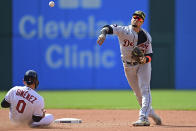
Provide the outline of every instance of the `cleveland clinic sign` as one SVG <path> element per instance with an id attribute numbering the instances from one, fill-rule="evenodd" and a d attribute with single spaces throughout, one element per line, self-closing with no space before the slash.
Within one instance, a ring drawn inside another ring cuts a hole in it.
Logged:
<path id="1" fill-rule="evenodd" d="M 97 37 L 102 26 L 108 24 L 115 24 L 124 25 L 130 23 L 130 16 L 131 11 L 137 8 L 133 5 L 140 4 L 140 7 L 146 10 L 147 6 L 147 0 L 142 0 L 142 6 L 140 1 L 134 3 L 127 0 L 123 2 L 125 4 L 113 3 L 111 7 L 111 0 L 106 1 L 100 0 L 59 0 L 55 2 L 55 7 L 51 8 L 48 5 L 48 1 L 42 0 L 29 2 L 25 0 L 20 0 L 20 2 L 13 1 L 13 77 L 13 83 L 16 84 L 22 79 L 17 76 L 23 75 L 26 69 L 32 68 L 40 74 L 40 89 L 92 89 L 121 88 L 121 79 L 123 79 L 120 74 L 122 64 L 120 58 L 120 51 L 117 37 L 108 36 L 106 41 L 101 47 L 96 43 Z M 108 78 L 112 78 L 113 82 L 108 81 Z"/>
<path id="2" fill-rule="evenodd" d="M 115 57 L 115 53 L 112 49 L 105 50 L 101 53 L 96 45 L 96 41 L 93 43 L 94 45 L 92 49 L 80 50 L 78 49 L 78 45 L 77 43 L 81 41 L 79 40 L 86 39 L 87 42 L 89 38 L 93 38 L 97 37 L 98 27 L 109 22 L 105 21 L 98 21 L 95 24 L 95 20 L 94 16 L 90 16 L 87 18 L 87 22 L 85 21 L 68 21 L 66 22 L 62 20 L 60 21 L 50 20 L 48 21 L 44 20 L 44 16 L 40 16 L 36 17 L 29 15 L 25 15 L 27 16 L 23 16 L 19 22 L 19 32 L 22 37 L 29 40 L 37 38 L 40 39 L 49 39 L 54 40 L 59 38 L 60 37 L 64 39 L 64 40 L 69 39 L 76 39 L 75 44 L 66 44 L 63 46 L 56 44 L 52 45 L 48 47 L 45 54 L 46 54 L 45 59 L 48 64 L 51 68 L 57 68 L 63 66 L 66 68 L 82 68 L 86 66 L 90 68 L 94 67 L 98 68 L 102 66 L 106 68 L 111 68 L 115 66 L 115 62 L 114 57 Z M 52 55 L 53 53 L 57 53 L 62 56 L 56 61 L 52 61 Z M 27 25 L 28 25 L 29 30 L 26 29 Z M 85 59 L 87 59 L 86 65 L 85 63 Z"/>

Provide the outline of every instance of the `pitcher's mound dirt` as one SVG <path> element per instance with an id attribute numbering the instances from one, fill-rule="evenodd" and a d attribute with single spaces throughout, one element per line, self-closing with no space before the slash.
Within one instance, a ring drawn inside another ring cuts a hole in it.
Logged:
<path id="1" fill-rule="evenodd" d="M 196 111 L 163 111 L 157 110 L 156 113 L 159 114 L 162 119 L 163 123 L 163 125 L 159 126 L 155 125 L 151 118 L 150 121 L 152 126 L 148 127 L 134 127 L 130 124 L 138 119 L 138 110 L 74 110 L 68 109 L 70 110 L 64 109 L 48 109 L 46 113 L 50 113 L 54 115 L 55 119 L 64 118 L 77 118 L 82 119 L 82 123 L 78 124 L 58 124 L 54 123 L 47 127 L 34 128 L 24 127 L 20 127 L 11 124 L 8 118 L 9 110 L 7 109 L 1 109 L 0 112 L 0 131 L 16 130 L 21 131 L 30 131 L 34 130 L 39 131 L 59 131 L 63 130 L 72 131 L 196 131 Z"/>

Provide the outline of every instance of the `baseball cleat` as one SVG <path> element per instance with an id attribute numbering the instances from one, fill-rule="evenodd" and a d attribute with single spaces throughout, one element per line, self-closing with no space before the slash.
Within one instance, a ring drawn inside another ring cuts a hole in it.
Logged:
<path id="1" fill-rule="evenodd" d="M 131 124 L 134 126 L 150 126 L 150 121 L 149 123 L 148 119 L 143 119 L 145 120 L 139 120 Z"/>
<path id="2" fill-rule="evenodd" d="M 150 116 L 154 121 L 156 124 L 157 125 L 161 125 L 162 123 L 161 119 L 158 115 L 154 114 L 151 116 Z"/>

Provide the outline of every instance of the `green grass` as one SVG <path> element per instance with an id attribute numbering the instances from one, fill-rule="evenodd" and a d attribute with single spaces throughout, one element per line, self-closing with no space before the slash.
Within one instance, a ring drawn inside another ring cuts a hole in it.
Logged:
<path id="1" fill-rule="evenodd" d="M 135 97 L 132 91 L 126 90 L 124 91 L 39 91 L 39 94 L 43 96 L 45 100 L 45 107 L 48 108 L 56 108 L 77 109 L 139 109 L 139 107 Z M 195 102 L 196 98 L 196 90 L 194 91 L 187 91 L 165 90 L 152 90 L 152 105 L 154 109 L 169 110 L 196 110 L 196 106 Z M 0 99 L 4 99 L 3 98 L 6 92 L 1 92 L 0 95 Z"/>

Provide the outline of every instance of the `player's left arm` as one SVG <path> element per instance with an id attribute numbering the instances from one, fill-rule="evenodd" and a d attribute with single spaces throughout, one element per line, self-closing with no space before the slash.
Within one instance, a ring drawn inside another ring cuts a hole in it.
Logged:
<path id="1" fill-rule="evenodd" d="M 148 63 L 152 61 L 153 54 L 152 50 L 152 46 L 150 42 L 146 42 L 145 52 L 144 57 L 145 55 L 145 63 Z"/>
<path id="2" fill-rule="evenodd" d="M 151 36 L 147 31 L 143 30 L 146 35 L 147 39 L 146 43 L 145 41 L 146 49 L 145 53 L 146 63 L 153 61 L 152 60 L 153 55 L 152 44 L 152 37 Z"/>
<path id="3" fill-rule="evenodd" d="M 5 100 L 7 99 L 4 98 L 1 103 L 1 107 L 4 108 L 9 108 L 10 107 L 10 103 Z"/>
<path id="4" fill-rule="evenodd" d="M 9 99 L 13 96 L 14 90 L 16 88 L 11 88 L 7 93 L 4 98 L 1 102 L 1 107 L 4 108 L 9 108 L 11 105 L 11 99 Z"/>
<path id="5" fill-rule="evenodd" d="M 152 39 L 150 35 L 147 31 L 143 30 L 140 32 L 139 31 L 138 38 L 138 48 L 139 46 L 142 51 L 143 49 L 144 57 L 140 58 L 141 63 L 146 64 L 144 63 L 148 63 L 152 61 L 153 53 L 152 49 L 152 45 L 151 42 L 152 44 Z"/>

